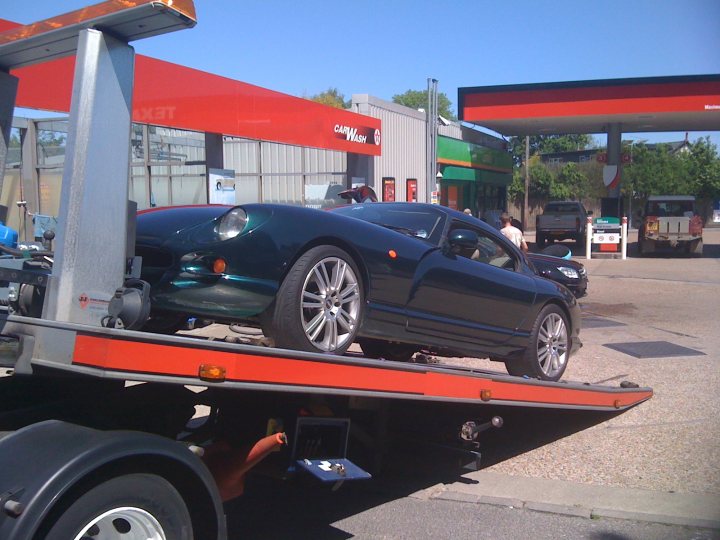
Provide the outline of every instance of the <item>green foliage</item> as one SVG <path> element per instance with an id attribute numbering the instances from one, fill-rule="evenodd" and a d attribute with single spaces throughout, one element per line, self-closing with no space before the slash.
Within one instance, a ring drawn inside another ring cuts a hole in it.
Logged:
<path id="1" fill-rule="evenodd" d="M 428 109 L 428 91 L 424 90 L 420 91 L 416 90 L 408 90 L 405 93 L 392 96 L 392 102 L 415 109 Z M 458 120 L 452 110 L 452 103 L 445 93 L 439 91 L 438 96 L 438 114 L 450 120 Z"/>
<path id="2" fill-rule="evenodd" d="M 701 198 L 712 200 L 720 199 L 720 160 L 717 153 L 717 147 L 711 143 L 709 137 L 706 137 L 698 140 L 690 146 L 690 152 L 682 156 L 686 162 L 687 172 L 690 178 L 690 182 L 693 186 L 693 193 L 697 196 Z"/>
<path id="3" fill-rule="evenodd" d="M 529 198 L 541 201 L 552 200 L 580 200 L 588 196 L 590 191 L 590 183 L 588 177 L 576 163 L 568 163 L 556 172 L 547 167 L 538 156 L 534 156 L 530 159 Z M 513 172 L 513 179 L 508 189 L 508 197 L 516 204 L 522 204 L 524 197 L 524 168 L 515 168 Z"/>
<path id="4" fill-rule="evenodd" d="M 524 203 L 524 169 L 515 167 L 513 170 L 513 175 L 512 180 L 507 189 L 508 200 L 513 202 L 515 205 L 520 206 Z"/>
<path id="5" fill-rule="evenodd" d="M 333 107 L 341 109 L 348 109 L 351 104 L 351 100 L 345 100 L 344 94 L 340 93 L 338 89 L 330 86 L 326 91 L 313 95 L 309 99 L 316 102 Z"/>
<path id="6" fill-rule="evenodd" d="M 633 197 L 637 201 L 632 205 L 641 208 L 649 195 L 693 195 L 698 199 L 700 212 L 707 218 L 714 200 L 720 199 L 720 159 L 715 145 L 706 137 L 698 140 L 688 146 L 687 150 L 673 154 L 669 145 L 661 144 L 650 147 L 643 144 L 634 145 L 632 152 L 633 158 L 632 163 L 624 167 L 622 189 L 625 194 Z"/>
<path id="7" fill-rule="evenodd" d="M 579 168 L 577 163 L 565 163 L 558 174 L 554 185 L 557 197 L 553 198 L 578 200 L 587 196 L 589 185 L 588 178 Z"/>
<path id="8" fill-rule="evenodd" d="M 660 144 L 650 147 L 644 144 L 638 144 L 633 147 L 633 164 L 623 167 L 623 176 L 622 189 L 625 194 L 632 194 L 637 198 L 644 200 L 650 195 L 683 195 L 694 194 L 692 182 L 688 173 L 687 160 L 683 155 L 672 155 L 670 144 Z"/>
<path id="9" fill-rule="evenodd" d="M 580 134 L 570 134 L 568 135 L 538 135 L 529 137 L 530 149 L 530 155 L 537 155 L 542 153 L 563 152 L 588 149 L 593 147 L 593 140 L 590 135 Z M 521 165 L 524 159 L 525 153 L 525 136 L 510 137 L 508 145 L 516 165 Z"/>

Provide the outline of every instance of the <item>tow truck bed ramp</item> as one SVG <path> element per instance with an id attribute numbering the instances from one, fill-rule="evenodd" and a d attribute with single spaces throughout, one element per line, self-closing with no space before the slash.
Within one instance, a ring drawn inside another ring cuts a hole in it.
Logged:
<path id="1" fill-rule="evenodd" d="M 133 331 L 110 329 L 2 314 L 0 328 L 3 334 L 21 337 L 21 353 L 15 367 L 18 373 L 31 372 L 34 367 L 43 367 L 100 377 L 229 388 L 240 390 L 260 390 L 485 404 L 573 409 L 620 411 L 641 403 L 652 396 L 651 388 L 625 388 L 570 382 L 550 382 L 511 376 L 504 373 L 438 364 L 418 364 L 369 359 L 351 356 L 336 356 L 206 340 L 191 337 L 169 336 Z M 216 372 L 216 378 L 210 380 L 200 372 Z"/>

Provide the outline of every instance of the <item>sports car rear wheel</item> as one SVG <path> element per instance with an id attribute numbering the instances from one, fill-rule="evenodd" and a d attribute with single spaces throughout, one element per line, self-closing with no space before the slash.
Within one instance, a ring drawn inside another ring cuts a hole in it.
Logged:
<path id="1" fill-rule="evenodd" d="M 536 320 L 531 333 L 529 345 L 521 359 L 505 361 L 508 374 L 536 378 L 544 380 L 555 381 L 559 380 L 566 369 L 570 354 L 570 341 L 567 320 L 563 311 L 557 306 L 551 304 L 542 309 Z"/>
<path id="2" fill-rule="evenodd" d="M 352 258 L 344 251 L 334 246 L 319 246 L 309 250 L 298 259 L 284 280 L 277 295 L 273 319 L 270 331 L 277 347 L 308 351 L 343 354 L 355 340 L 361 319 L 364 300 L 360 274 Z"/>

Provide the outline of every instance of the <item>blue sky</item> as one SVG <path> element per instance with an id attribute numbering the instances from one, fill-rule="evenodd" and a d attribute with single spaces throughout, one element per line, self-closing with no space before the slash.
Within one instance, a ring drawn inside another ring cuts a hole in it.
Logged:
<path id="1" fill-rule="evenodd" d="M 457 87 L 639 77 L 720 74 L 720 0 L 609 0 L 599 1 L 461 0 L 445 2 L 421 0 L 365 0 L 361 2 L 308 0 L 301 2 L 282 0 L 195 0 L 199 24 L 193 29 L 132 43 L 137 52 L 298 96 L 310 96 L 334 86 L 348 98 L 354 93 L 367 93 L 387 100 L 409 89 L 425 90 L 428 76 L 439 80 L 439 89 L 457 106 Z M 90 4 L 84 0 L 0 0 L 0 17 L 22 23 L 30 23 Z M 657 141 L 680 140 L 685 134 L 629 134 L 624 138 Z M 720 132 L 713 132 L 712 141 L 720 147 Z M 691 141 L 706 133 L 690 133 Z"/>

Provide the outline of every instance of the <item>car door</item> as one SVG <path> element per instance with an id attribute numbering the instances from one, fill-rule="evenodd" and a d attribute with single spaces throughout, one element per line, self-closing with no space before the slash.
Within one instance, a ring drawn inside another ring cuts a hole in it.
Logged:
<path id="1" fill-rule="evenodd" d="M 519 253 L 497 235 L 473 227 L 464 222 L 454 222 L 449 231 L 459 228 L 473 230 L 478 236 L 478 243 L 475 249 L 451 249 L 448 245 L 429 254 L 417 267 L 413 288 L 407 305 L 408 331 L 471 344 L 482 347 L 499 345 L 509 340 L 528 315 L 535 300 L 535 279 L 520 270 Z"/>

